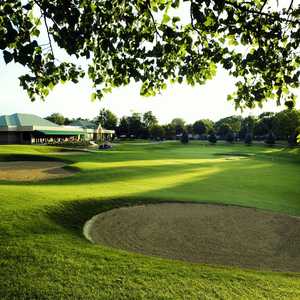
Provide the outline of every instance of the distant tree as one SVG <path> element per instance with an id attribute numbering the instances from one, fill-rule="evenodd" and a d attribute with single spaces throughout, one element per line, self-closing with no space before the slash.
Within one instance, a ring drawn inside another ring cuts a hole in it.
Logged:
<path id="1" fill-rule="evenodd" d="M 148 111 L 143 114 L 143 122 L 146 128 L 150 129 L 153 126 L 158 124 L 158 121 L 155 115 L 153 115 L 152 111 Z"/>
<path id="2" fill-rule="evenodd" d="M 270 118 L 276 115 L 275 114 L 274 112 L 264 112 L 260 114 L 258 118 L 260 119 L 265 118 Z"/>
<path id="3" fill-rule="evenodd" d="M 181 136 L 181 143 L 183 144 L 187 144 L 189 141 L 188 133 L 184 130 Z"/>
<path id="4" fill-rule="evenodd" d="M 44 119 L 46 119 L 56 124 L 60 125 L 64 125 L 65 120 L 64 116 L 59 113 L 54 113 L 49 116 Z"/>
<path id="5" fill-rule="evenodd" d="M 276 142 L 276 138 L 275 134 L 271 131 L 270 131 L 267 136 L 267 137 L 265 141 L 266 144 L 270 145 L 274 145 Z"/>
<path id="6" fill-rule="evenodd" d="M 216 144 L 217 140 L 216 134 L 212 131 L 211 132 L 208 137 L 208 141 L 212 144 Z"/>
<path id="7" fill-rule="evenodd" d="M 137 138 L 142 137 L 142 136 L 144 132 L 144 126 L 142 120 L 142 116 L 140 113 L 134 112 L 133 114 L 126 119 L 128 119 L 129 129 L 129 135 Z"/>
<path id="8" fill-rule="evenodd" d="M 66 117 L 65 117 L 64 121 L 64 125 L 68 125 L 71 124 L 72 120 Z"/>
<path id="9" fill-rule="evenodd" d="M 170 140 L 174 139 L 176 135 L 176 131 L 174 127 L 170 124 L 165 124 L 167 125 L 163 125 L 163 126 L 165 133 L 165 138 L 169 140 Z"/>
<path id="10" fill-rule="evenodd" d="M 129 135 L 129 124 L 128 117 L 123 116 L 120 120 L 119 125 L 117 128 L 117 134 L 120 136 L 124 135 L 128 137 Z"/>
<path id="11" fill-rule="evenodd" d="M 227 133 L 225 138 L 227 142 L 232 143 L 234 142 L 235 138 L 234 132 L 231 130 L 230 129 Z"/>
<path id="12" fill-rule="evenodd" d="M 185 130 L 186 130 L 188 134 L 193 134 L 193 125 L 192 124 L 188 124 L 185 126 Z"/>
<path id="13" fill-rule="evenodd" d="M 182 134 L 185 128 L 185 121 L 183 119 L 179 118 L 175 118 L 171 121 L 170 125 L 171 124 L 175 130 L 176 134 Z"/>
<path id="14" fill-rule="evenodd" d="M 246 145 L 251 145 L 252 143 L 253 137 L 251 133 L 249 131 L 245 136 L 244 141 Z"/>
<path id="15" fill-rule="evenodd" d="M 150 135 L 153 139 L 157 140 L 161 140 L 165 135 L 165 131 L 163 127 L 164 126 L 161 126 L 157 124 L 155 125 L 153 125 L 150 129 Z"/>
<path id="16" fill-rule="evenodd" d="M 272 111 L 266 111 L 262 113 L 257 117 L 260 119 L 268 117 L 266 118 L 268 118 L 276 116 L 274 115 L 276 114 Z"/>
<path id="17" fill-rule="evenodd" d="M 223 138 L 226 136 L 227 132 L 222 132 L 222 128 L 224 128 L 226 124 L 227 125 L 228 125 L 231 130 L 236 134 L 240 132 L 241 128 L 241 123 L 242 119 L 241 116 L 228 116 L 230 117 L 223 118 L 216 122 L 215 124 L 215 128 L 218 134 L 222 136 Z"/>
<path id="18" fill-rule="evenodd" d="M 148 111 L 144 113 L 142 119 L 143 127 L 140 132 L 141 137 L 147 139 L 152 136 L 151 135 L 150 130 L 152 126 L 158 125 L 158 121 L 156 117 L 152 112 L 153 111 Z"/>
<path id="19" fill-rule="evenodd" d="M 196 121 L 193 125 L 193 130 L 195 134 L 201 135 L 205 133 L 206 133 L 206 127 L 203 121 L 202 123 L 202 120 L 198 120 L 200 121 Z"/>
<path id="20" fill-rule="evenodd" d="M 100 123 L 102 127 L 108 129 L 115 129 L 117 125 L 118 119 L 116 115 L 111 112 L 111 111 L 104 108 L 100 110 L 99 114 L 96 118 L 95 120 L 99 125 Z"/>
<path id="21" fill-rule="evenodd" d="M 254 132 L 253 132 L 255 136 L 266 136 L 269 132 L 274 130 L 274 118 L 275 114 L 272 112 L 266 112 L 259 115 L 259 116 L 257 121 L 254 126 Z"/>
<path id="22" fill-rule="evenodd" d="M 196 121 L 193 125 L 193 129 L 194 133 L 200 135 L 209 133 L 209 131 L 213 129 L 213 121 L 212 121 L 208 119 L 203 119 Z"/>
<path id="23" fill-rule="evenodd" d="M 213 130 L 214 126 L 214 122 L 212 120 L 208 119 L 202 119 L 202 123 L 203 121 L 206 127 L 207 131 L 206 133 L 209 133 Z"/>
<path id="24" fill-rule="evenodd" d="M 295 109 L 289 110 L 291 109 L 286 109 L 276 114 L 274 118 L 274 132 L 279 139 L 287 140 L 289 136 L 290 136 L 295 132 L 296 128 L 300 126 L 300 111 Z"/>
<path id="25" fill-rule="evenodd" d="M 288 141 L 289 146 L 296 146 L 299 142 L 298 137 L 300 134 L 300 127 L 299 127 L 297 128 L 296 128 L 294 132 L 289 136 Z"/>
<path id="26" fill-rule="evenodd" d="M 239 138 L 241 139 L 245 139 L 247 134 L 253 135 L 255 125 L 257 120 L 256 121 L 256 117 L 250 116 L 247 117 L 241 120 L 241 129 L 239 133 Z"/>
<path id="27" fill-rule="evenodd" d="M 222 139 L 226 139 L 226 137 L 229 132 L 233 132 L 231 126 L 229 124 L 225 123 L 224 123 L 219 126 L 221 127 L 219 127 L 217 132 L 218 134 L 221 138 Z"/>

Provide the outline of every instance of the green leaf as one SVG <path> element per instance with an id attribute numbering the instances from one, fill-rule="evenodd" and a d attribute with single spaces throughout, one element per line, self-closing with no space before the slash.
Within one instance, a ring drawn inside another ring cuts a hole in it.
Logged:
<path id="1" fill-rule="evenodd" d="M 236 39 L 235 35 L 229 35 L 227 36 L 228 42 L 228 44 L 231 46 L 237 46 L 238 44 L 237 40 Z"/>
<path id="2" fill-rule="evenodd" d="M 12 54 L 9 52 L 5 50 L 4 49 L 3 54 L 4 60 L 6 64 L 10 63 L 13 59 L 13 54 Z"/>
<path id="3" fill-rule="evenodd" d="M 207 16 L 206 20 L 204 24 L 205 26 L 210 27 L 214 25 L 215 23 L 214 17 L 213 19 L 211 16 Z"/>
<path id="4" fill-rule="evenodd" d="M 172 22 L 175 23 L 180 21 L 180 17 L 176 17 L 178 16 L 172 18 Z"/>
<path id="5" fill-rule="evenodd" d="M 169 15 L 165 13 L 163 16 L 162 23 L 163 24 L 165 24 L 169 22 L 170 20 L 170 19 Z"/>
<path id="6" fill-rule="evenodd" d="M 97 97 L 97 94 L 95 92 L 91 94 L 91 101 L 95 101 Z"/>

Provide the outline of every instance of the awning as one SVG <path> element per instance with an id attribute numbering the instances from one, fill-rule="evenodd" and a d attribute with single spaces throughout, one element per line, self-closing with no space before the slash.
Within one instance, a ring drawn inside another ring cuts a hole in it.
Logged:
<path id="1" fill-rule="evenodd" d="M 81 131 L 67 131 L 45 130 L 38 130 L 40 131 L 35 131 L 44 135 L 51 136 L 69 136 L 84 135 L 85 133 Z"/>
<path id="2" fill-rule="evenodd" d="M 99 133 L 104 134 L 115 134 L 115 130 L 111 130 L 103 129 L 103 128 L 99 130 Z"/>

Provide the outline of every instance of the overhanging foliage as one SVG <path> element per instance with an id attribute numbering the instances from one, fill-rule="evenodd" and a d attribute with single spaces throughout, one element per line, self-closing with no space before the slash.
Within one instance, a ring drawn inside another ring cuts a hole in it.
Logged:
<path id="1" fill-rule="evenodd" d="M 271 99 L 280 103 L 284 102 L 289 107 L 293 106 L 296 98 L 291 89 L 299 87 L 300 63 L 299 51 L 300 35 L 300 4 L 297 8 L 292 0 L 282 9 L 270 5 L 271 0 L 186 0 L 73 0 L 69 1 L 57 0 L 5 0 L 0 2 L 0 45 L 6 63 L 17 62 L 27 67 L 29 73 L 20 77 L 21 86 L 26 89 L 32 101 L 37 96 L 44 98 L 54 86 L 61 82 L 70 81 L 77 83 L 80 78 L 87 74 L 92 81 L 95 89 L 91 99 L 101 98 L 113 88 L 128 84 L 132 81 L 142 82 L 141 95 L 154 95 L 161 90 L 166 88 L 169 82 L 186 82 L 191 85 L 202 84 L 215 76 L 219 64 L 233 76 L 237 78 L 236 91 L 227 97 L 234 101 L 237 107 L 253 107 Z M 55 55 L 58 48 L 64 49 L 68 55 L 86 59 L 88 64 L 87 69 L 81 69 L 78 63 L 67 60 L 59 61 Z M 179 18 L 184 10 L 189 13 L 189 21 L 185 22 Z M 41 42 L 43 27 L 48 40 L 46 44 Z"/>

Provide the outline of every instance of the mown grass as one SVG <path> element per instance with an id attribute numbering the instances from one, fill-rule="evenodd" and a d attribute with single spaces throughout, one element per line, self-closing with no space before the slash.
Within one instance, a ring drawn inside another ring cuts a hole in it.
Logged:
<path id="1" fill-rule="evenodd" d="M 276 273 L 188 263 L 145 256 L 91 244 L 83 238 L 82 229 L 84 222 L 97 213 L 124 205 L 163 201 L 194 201 L 233 204 L 258 208 L 300 216 L 300 200 L 299 149 L 270 148 L 262 146 L 226 145 L 211 146 L 196 142 L 184 146 L 174 142 L 157 144 L 119 144 L 112 150 L 87 154 L 57 155 L 62 150 L 58 147 L 34 146 L 0 146 L 0 159 L 22 155 L 43 158 L 62 159 L 80 171 L 71 177 L 46 181 L 21 183 L 0 181 L 0 299 L 272 299 L 300 299 L 300 274 Z"/>

